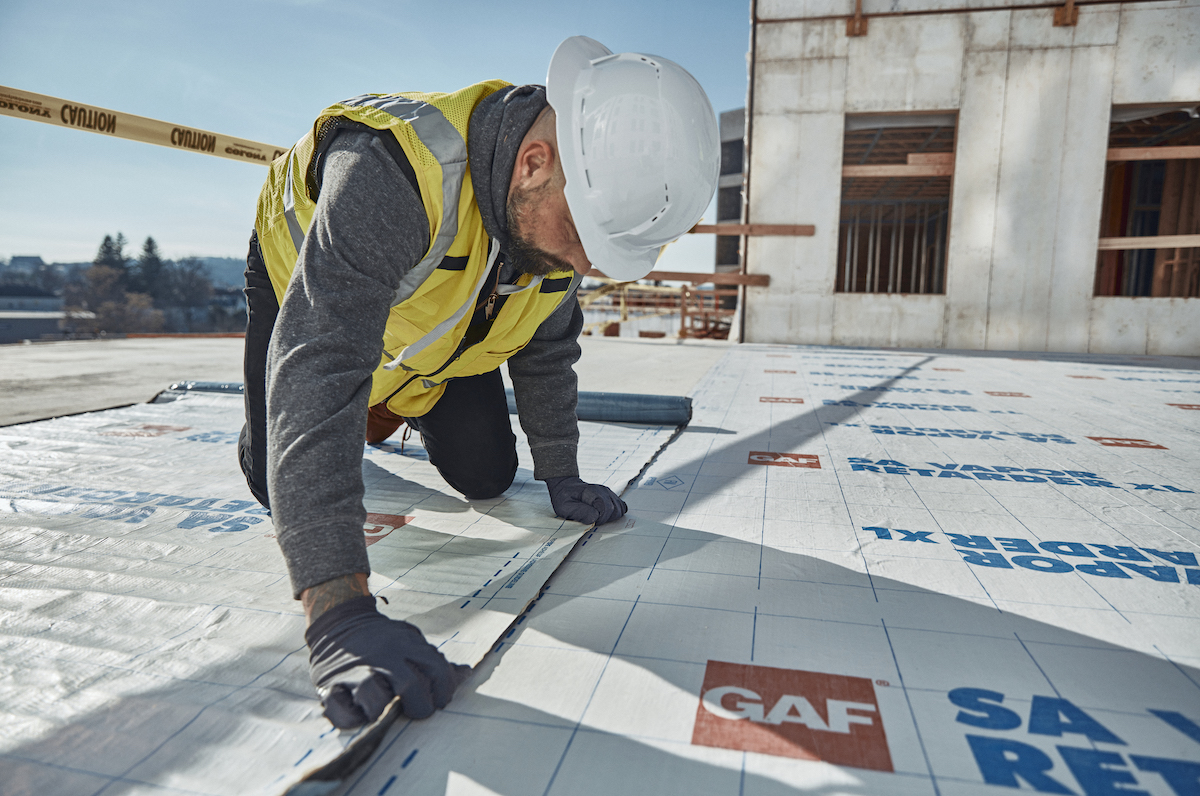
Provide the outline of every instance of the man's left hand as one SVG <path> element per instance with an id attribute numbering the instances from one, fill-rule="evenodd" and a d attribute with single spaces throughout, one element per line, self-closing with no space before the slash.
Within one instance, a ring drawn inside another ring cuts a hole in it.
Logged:
<path id="1" fill-rule="evenodd" d="M 628 509 L 624 501 L 607 486 L 587 483 L 578 477 L 556 477 L 545 480 L 553 507 L 557 515 L 566 519 L 588 524 L 601 525 L 624 516 Z"/>

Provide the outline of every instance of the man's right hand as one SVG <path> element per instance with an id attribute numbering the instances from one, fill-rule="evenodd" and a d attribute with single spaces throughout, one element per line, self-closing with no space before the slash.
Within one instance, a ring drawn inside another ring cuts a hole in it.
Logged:
<path id="1" fill-rule="evenodd" d="M 434 647 L 425 640 L 420 630 L 411 624 L 386 617 L 375 608 L 375 598 L 368 595 L 348 599 L 327 608 L 314 618 L 305 635 L 310 651 L 310 675 L 325 708 L 324 715 L 339 729 L 348 729 L 372 722 L 381 715 L 394 696 L 401 696 L 401 710 L 409 719 L 425 718 L 449 703 L 457 687 L 471 672 L 470 667 L 452 664 Z"/>

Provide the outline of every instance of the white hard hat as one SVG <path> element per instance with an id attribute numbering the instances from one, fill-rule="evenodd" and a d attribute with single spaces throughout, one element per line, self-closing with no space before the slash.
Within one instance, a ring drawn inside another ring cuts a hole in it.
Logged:
<path id="1" fill-rule="evenodd" d="M 658 56 L 636 53 L 615 54 L 595 40 L 580 35 L 563 40 L 552 57 L 547 76 L 547 99 L 556 112 L 558 148 L 566 180 L 565 196 L 583 247 L 592 265 L 611 278 L 625 281 L 643 278 L 653 267 L 661 247 L 679 238 L 698 222 L 716 190 L 719 173 L 720 146 L 717 122 L 712 106 L 698 82 L 678 64 Z"/>

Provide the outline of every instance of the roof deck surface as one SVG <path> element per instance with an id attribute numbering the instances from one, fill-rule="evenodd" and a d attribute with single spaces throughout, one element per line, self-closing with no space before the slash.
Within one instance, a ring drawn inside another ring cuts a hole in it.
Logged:
<path id="1" fill-rule="evenodd" d="M 695 414 L 687 429 L 582 423 L 581 463 L 586 475 L 623 491 L 628 517 L 595 530 L 556 519 L 523 451 L 517 484 L 497 500 L 467 502 L 443 485 L 413 440 L 364 448 L 372 590 L 389 597 L 388 613 L 414 622 L 451 657 L 476 668 L 449 708 L 427 720 L 394 724 L 373 758 L 327 792 L 350 794 L 522 794 L 703 793 L 1006 794 L 1018 785 L 1044 792 L 1089 793 L 1115 781 L 1157 796 L 1191 792 L 1200 772 L 1200 374 L 1197 359 L 912 351 L 761 345 L 701 346 L 586 340 L 582 386 L 629 392 L 631 373 L 655 392 L 690 382 Z M 337 759 L 352 735 L 331 733 L 308 686 L 301 614 L 290 595 L 267 515 L 248 498 L 232 454 L 242 411 L 238 395 L 165 394 L 154 403 L 4 428 L 0 461 L 1 749 L 7 793 L 279 793 L 320 762 Z M 176 370 L 167 380 L 236 378 L 236 374 Z"/>

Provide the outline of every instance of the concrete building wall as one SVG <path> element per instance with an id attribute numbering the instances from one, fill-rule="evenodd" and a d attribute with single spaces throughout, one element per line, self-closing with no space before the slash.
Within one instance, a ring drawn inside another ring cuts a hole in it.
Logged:
<path id="1" fill-rule="evenodd" d="M 815 224 L 815 237 L 760 237 L 748 239 L 747 272 L 770 274 L 771 287 L 746 289 L 745 340 L 754 342 L 903 346 L 1006 350 L 1187 354 L 1200 352 L 1200 299 L 1093 297 L 1110 114 L 1113 104 L 1200 102 L 1200 0 L 1084 6 L 1076 27 L 1054 27 L 1052 8 L 870 18 L 867 36 L 847 38 L 845 18 L 756 24 L 750 132 L 748 222 Z M 846 113 L 956 111 L 958 116 L 944 295 L 835 293 L 843 138 Z M 845 15 L 853 2 L 831 0 L 759 0 L 759 20 Z M 903 9 L 962 7 L 962 2 L 922 0 Z M 864 13 L 894 11 L 893 5 L 866 1 Z M 975 0 L 972 9 L 1001 4 Z"/>

